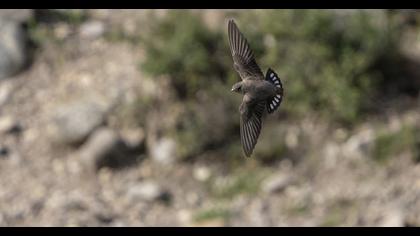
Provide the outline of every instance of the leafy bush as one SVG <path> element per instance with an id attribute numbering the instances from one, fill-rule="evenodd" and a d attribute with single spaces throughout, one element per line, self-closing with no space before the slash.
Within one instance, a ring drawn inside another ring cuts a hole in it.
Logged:
<path id="1" fill-rule="evenodd" d="M 385 85 L 397 81 L 401 75 L 398 65 L 400 58 L 398 52 L 399 32 L 390 17 L 382 11 L 356 11 L 344 17 L 331 10 L 257 10 L 232 12 L 228 17 L 234 17 L 251 45 L 264 72 L 269 66 L 276 70 L 284 82 L 285 90 L 285 99 L 281 109 L 292 115 L 301 116 L 312 112 L 326 116 L 332 120 L 350 123 L 357 121 L 360 117 L 375 106 L 376 99 L 381 97 Z M 207 28 L 198 16 L 188 11 L 174 10 L 161 20 L 156 20 L 149 34 L 144 39 L 147 58 L 143 65 L 144 70 L 155 76 L 165 74 L 170 76 L 181 97 L 191 97 L 197 90 L 205 88 L 216 80 L 220 81 L 226 86 L 221 89 L 227 90 L 238 77 L 233 69 L 228 46 L 226 27 L 219 27 L 224 31 L 212 31 Z"/>
<path id="2" fill-rule="evenodd" d="M 64 40 L 58 38 L 54 31 L 54 25 L 60 23 L 66 24 L 71 27 L 76 27 L 89 19 L 88 11 L 84 10 L 79 10 L 75 9 L 67 10 L 36 9 L 34 12 L 33 16 L 25 23 L 28 33 L 31 46 L 36 47 L 53 42 L 54 43 L 60 43 Z"/>
<path id="3" fill-rule="evenodd" d="M 195 213 L 193 217 L 193 221 L 197 223 L 203 222 L 211 220 L 220 219 L 224 221 L 228 220 L 232 214 L 228 209 L 220 207 L 215 207 L 211 208 L 198 211 L 200 212 Z"/>
<path id="4" fill-rule="evenodd" d="M 419 153 L 419 130 L 415 127 L 409 126 L 405 126 L 400 130 L 393 133 L 387 133 L 385 132 L 380 134 L 375 141 L 373 152 L 373 158 L 378 161 L 383 162 L 387 161 L 389 158 L 402 153 L 403 152 L 410 152 L 414 160 L 418 161 Z"/>
<path id="5" fill-rule="evenodd" d="M 242 25 L 254 24 L 254 28 L 249 27 L 248 31 L 254 30 L 266 35 L 262 43 L 267 45 L 261 60 L 262 64 L 273 67 L 283 79 L 286 90 L 284 109 L 291 114 L 303 115 L 310 111 L 319 112 L 335 120 L 347 122 L 354 122 L 372 105 L 371 101 L 380 91 L 381 85 L 389 80 L 395 80 L 396 73 L 390 73 L 389 67 L 382 66 L 391 62 L 397 62 L 398 58 L 397 46 L 399 38 L 399 34 L 385 15 L 380 12 L 372 12 L 360 11 L 352 13 L 348 16 L 341 16 L 331 11 L 307 10 L 285 11 L 276 11 L 272 10 L 245 15 Z M 390 68 L 396 68 L 396 63 Z"/>
<path id="6" fill-rule="evenodd" d="M 227 75 L 232 62 L 226 63 L 227 56 L 226 51 L 228 49 L 222 37 L 222 32 L 214 32 L 208 29 L 199 16 L 187 11 L 181 10 L 170 10 L 164 19 L 158 20 L 151 26 L 150 33 L 147 37 L 143 37 L 142 41 L 145 45 L 147 59 L 142 65 L 144 70 L 155 76 L 165 74 L 170 76 L 173 84 L 181 98 L 190 97 L 194 96 L 198 89 L 204 89 L 212 83 L 219 81 L 226 81 Z"/>
<path id="7" fill-rule="evenodd" d="M 231 200 L 240 195 L 250 195 L 257 194 L 260 190 L 261 184 L 271 172 L 269 170 L 262 168 L 258 168 L 254 166 L 249 166 L 247 167 L 241 166 L 241 168 L 232 168 L 232 173 L 228 178 L 223 181 L 219 181 L 213 180 L 209 186 L 209 190 L 211 194 L 214 198 L 219 199 Z"/>

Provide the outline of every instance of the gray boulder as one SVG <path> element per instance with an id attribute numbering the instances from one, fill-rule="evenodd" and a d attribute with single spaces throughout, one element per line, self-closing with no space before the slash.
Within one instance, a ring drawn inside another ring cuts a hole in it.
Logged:
<path id="1" fill-rule="evenodd" d="M 0 19 L 2 20 L 6 20 L 15 22 L 20 23 L 24 22 L 28 20 L 32 17 L 34 13 L 32 9 L 4 9 L 0 10 Z"/>
<path id="2" fill-rule="evenodd" d="M 21 11 L 17 10 L 8 10 L 6 11 L 0 11 L 0 80 L 10 77 L 14 75 L 22 70 L 26 64 L 28 60 L 27 49 L 27 32 L 23 28 L 21 23 L 25 20 L 30 17 L 30 12 Z"/>
<path id="3" fill-rule="evenodd" d="M 177 144 L 173 139 L 165 137 L 162 138 L 154 142 L 154 144 L 149 146 L 150 155 L 153 161 L 157 163 L 163 164 L 166 165 L 175 163 L 178 159 L 177 154 Z"/>
<path id="4" fill-rule="evenodd" d="M 130 189 L 127 192 L 127 197 L 132 201 L 166 201 L 170 200 L 170 196 L 169 192 L 164 189 L 158 185 L 158 184 L 153 181 L 144 181 L 131 186 L 130 185 Z"/>
<path id="5" fill-rule="evenodd" d="M 86 100 L 82 99 L 68 104 L 64 104 L 56 109 L 53 114 L 53 116 L 49 131 L 51 138 L 55 143 L 68 144 L 72 145 L 76 144 L 80 144 L 98 127 L 104 123 L 105 115 L 108 109 L 99 103 L 98 103 L 93 100 Z"/>
<path id="6" fill-rule="evenodd" d="M 287 188 L 289 186 L 294 183 L 295 179 L 293 176 L 286 174 L 278 174 L 280 175 L 272 176 L 272 177 L 268 179 L 263 183 L 262 190 L 267 193 L 276 193 L 281 192 Z"/>
<path id="7" fill-rule="evenodd" d="M 95 39 L 101 37 L 105 32 L 105 26 L 103 22 L 99 21 L 89 21 L 85 23 L 83 23 L 80 27 L 80 36 L 85 39 Z"/>
<path id="8" fill-rule="evenodd" d="M 21 127 L 17 121 L 11 116 L 0 116 L 0 134 L 18 133 L 21 129 Z"/>
<path id="9" fill-rule="evenodd" d="M 89 138 L 86 143 L 82 145 L 79 151 L 79 155 L 82 164 L 87 171 L 96 171 L 103 167 L 114 168 L 118 168 L 130 165 L 137 162 L 138 158 L 137 157 L 136 152 L 132 152 L 132 150 L 116 132 L 110 128 L 104 127 L 96 130 Z"/>

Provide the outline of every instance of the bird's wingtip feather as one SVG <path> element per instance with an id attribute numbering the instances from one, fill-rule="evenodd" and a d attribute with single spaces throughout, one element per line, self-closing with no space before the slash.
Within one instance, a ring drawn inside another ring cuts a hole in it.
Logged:
<path id="1" fill-rule="evenodd" d="M 229 18 L 228 23 L 228 25 L 232 25 L 230 26 L 235 25 L 235 22 L 233 18 Z"/>

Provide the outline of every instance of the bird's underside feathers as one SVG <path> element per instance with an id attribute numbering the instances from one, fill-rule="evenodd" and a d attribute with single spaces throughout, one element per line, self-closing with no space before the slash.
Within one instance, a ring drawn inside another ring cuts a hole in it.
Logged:
<path id="1" fill-rule="evenodd" d="M 268 113 L 271 113 L 275 111 L 280 105 L 282 101 L 283 96 L 283 92 L 279 93 L 281 94 L 276 94 L 275 96 L 268 99 L 266 104 Z M 270 68 L 267 71 L 266 76 L 266 80 L 273 84 L 275 86 L 282 91 L 283 91 L 283 89 L 281 81 L 277 74 Z"/>
<path id="2" fill-rule="evenodd" d="M 228 35 L 230 48 L 234 62 L 234 67 L 235 69 L 243 80 L 250 79 L 263 79 L 264 76 L 260 68 L 254 59 L 254 55 L 246 39 L 242 34 L 232 19 L 228 23 Z"/>

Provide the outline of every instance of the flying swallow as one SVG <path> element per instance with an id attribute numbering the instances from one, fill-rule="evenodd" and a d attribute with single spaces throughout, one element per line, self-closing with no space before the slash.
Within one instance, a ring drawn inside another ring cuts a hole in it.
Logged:
<path id="1" fill-rule="evenodd" d="M 266 108 L 268 113 L 273 113 L 281 104 L 283 97 L 283 86 L 281 81 L 276 72 L 269 68 L 264 76 L 254 57 L 254 55 L 246 39 L 240 31 L 234 21 L 231 18 L 228 23 L 228 34 L 229 44 L 234 63 L 233 66 L 243 81 L 234 84 L 231 91 L 243 94 L 243 99 L 239 108 L 240 114 L 240 131 L 241 141 L 245 155 L 250 157 L 257 142 L 262 126 L 262 116 Z"/>

